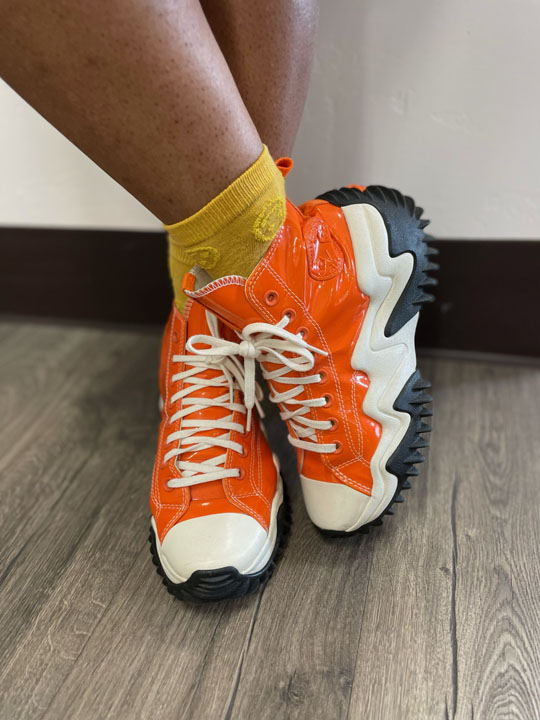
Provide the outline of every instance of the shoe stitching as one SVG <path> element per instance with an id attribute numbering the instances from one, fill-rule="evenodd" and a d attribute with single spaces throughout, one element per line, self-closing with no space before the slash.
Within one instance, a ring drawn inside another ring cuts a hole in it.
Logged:
<path id="1" fill-rule="evenodd" d="M 351 390 L 353 411 L 355 416 L 356 422 L 357 434 L 358 432 L 359 450 L 360 454 L 363 458 L 364 454 L 364 442 L 363 431 L 358 412 L 357 393 L 356 384 L 353 380 L 361 374 L 357 371 L 352 373 Z"/>
<path id="2" fill-rule="evenodd" d="M 240 497 L 248 497 L 248 495 L 244 495 L 239 496 L 234 494 L 230 485 L 230 480 L 231 479 L 227 478 L 224 484 L 228 491 L 228 496 L 230 501 L 235 505 L 241 509 L 245 509 L 246 513 L 256 518 L 264 529 L 267 527 L 267 524 L 259 513 L 255 509 L 250 507 L 241 501 Z M 249 494 L 250 498 L 253 494 Z"/>
<path id="3" fill-rule="evenodd" d="M 291 289 L 287 287 L 274 270 L 268 264 L 266 255 L 263 262 L 269 272 L 284 290 L 287 296 L 292 296 L 303 310 L 304 316 L 311 318 L 305 307 L 304 303 L 300 299 Z M 366 486 L 350 478 L 340 471 L 338 466 L 333 465 L 328 459 L 322 459 L 323 464 L 330 472 L 334 472 L 342 479 L 344 483 L 353 487 L 370 491 Z M 267 314 L 266 310 L 262 305 L 253 292 L 252 287 L 256 281 L 253 277 L 253 285 L 249 283 L 246 288 L 250 297 L 256 306 L 261 310 L 263 315 L 274 321 L 274 317 L 270 314 Z M 336 369 L 332 359 L 329 364 L 339 396 L 342 412 L 344 403 Z M 317 324 L 313 321 L 313 325 L 324 349 L 330 350 L 321 331 Z M 345 429 L 351 449 L 355 452 L 354 443 L 352 439 L 348 423 L 345 423 Z M 354 460 L 362 460 L 362 457 L 355 457 Z M 259 277 L 262 273 L 262 267 L 259 275 Z M 346 418 L 346 412 L 343 413 Z"/>
<path id="4" fill-rule="evenodd" d="M 312 324 L 316 331 L 323 349 L 328 352 L 329 362 L 332 372 L 339 397 L 340 407 L 343 417 L 346 417 L 346 413 L 344 399 L 341 390 L 339 379 L 332 357 L 329 347 L 319 326 L 310 315 L 301 299 L 289 288 L 285 284 L 281 278 L 277 275 L 273 269 L 269 267 L 268 270 L 274 278 L 281 286 L 287 295 L 291 295 L 302 309 L 303 315 L 311 320 Z M 345 424 L 345 430 L 351 450 L 355 451 L 354 443 L 347 421 Z"/>

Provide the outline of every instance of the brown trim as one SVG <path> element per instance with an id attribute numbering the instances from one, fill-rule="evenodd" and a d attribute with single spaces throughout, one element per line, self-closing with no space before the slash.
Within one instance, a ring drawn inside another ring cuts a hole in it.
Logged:
<path id="1" fill-rule="evenodd" d="M 110 323 L 163 324 L 172 300 L 167 271 L 165 239 L 163 233 L 88 230 L 0 228 L 0 310 L 2 314 Z M 439 286 L 436 290 L 437 302 L 424 306 L 418 334 L 419 345 L 424 347 L 540 357 L 540 334 L 537 329 L 540 310 L 540 241 L 441 240 L 434 243 L 440 252 Z"/>
<path id="2" fill-rule="evenodd" d="M 537 329 L 540 310 L 540 240 L 441 240 L 433 244 L 440 252 L 439 286 L 435 289 L 436 303 L 424 305 L 418 336 L 418 344 L 423 347 L 540 357 L 540 334 Z"/>
<path id="3" fill-rule="evenodd" d="M 142 232 L 66 229 L 0 228 L 0 312 L 8 314 L 117 323 L 151 324 L 164 322 L 171 302 L 171 294 L 167 270 L 165 234 L 158 232 Z"/>

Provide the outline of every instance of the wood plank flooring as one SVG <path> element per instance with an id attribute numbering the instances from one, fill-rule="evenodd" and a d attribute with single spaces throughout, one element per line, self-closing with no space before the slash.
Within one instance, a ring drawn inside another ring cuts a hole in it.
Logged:
<path id="1" fill-rule="evenodd" d="M 436 358 L 421 361 L 423 374 L 433 381 L 436 413 L 429 460 L 396 515 L 365 537 L 332 540 L 322 537 L 309 523 L 301 502 L 293 457 L 275 415 L 269 422 L 270 436 L 280 454 L 293 504 L 292 539 L 272 581 L 260 595 L 204 608 L 183 605 L 166 594 L 151 563 L 147 540 L 149 522 L 148 491 L 158 426 L 156 373 L 160 337 L 157 333 L 6 322 L 0 323 L 0 719 L 95 720 L 107 719 L 276 720 L 283 718 L 326 720 L 539 720 L 540 712 L 540 366 Z"/>

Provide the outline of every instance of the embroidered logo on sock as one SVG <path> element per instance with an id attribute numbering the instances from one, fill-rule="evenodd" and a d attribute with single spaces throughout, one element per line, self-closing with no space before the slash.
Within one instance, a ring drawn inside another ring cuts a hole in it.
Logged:
<path id="1" fill-rule="evenodd" d="M 253 232 L 256 240 L 263 243 L 267 243 L 273 240 L 284 220 L 285 216 L 285 211 L 283 199 L 278 197 L 270 200 L 265 203 L 262 210 L 257 217 L 253 226 Z"/>
<path id="2" fill-rule="evenodd" d="M 213 269 L 215 267 L 221 256 L 219 251 L 215 248 L 210 246 L 202 247 L 184 250 L 186 254 L 191 259 L 194 265 L 198 265 L 204 269 L 209 270 Z"/>

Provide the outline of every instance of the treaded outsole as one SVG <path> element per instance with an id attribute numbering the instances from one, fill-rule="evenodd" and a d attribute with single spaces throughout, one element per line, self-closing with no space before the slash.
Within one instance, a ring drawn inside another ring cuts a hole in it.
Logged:
<path id="1" fill-rule="evenodd" d="M 284 488 L 284 497 L 277 516 L 277 534 L 276 543 L 270 559 L 265 567 L 257 573 L 245 575 L 240 573 L 235 567 L 227 567 L 211 570 L 203 570 L 195 571 L 184 583 L 174 583 L 167 577 L 158 555 L 154 530 L 150 527 L 149 539 L 153 565 L 157 566 L 156 570 L 168 592 L 176 598 L 185 602 L 196 604 L 203 604 L 242 597 L 246 595 L 256 593 L 262 586 L 266 584 L 274 572 L 277 562 L 285 550 L 289 536 L 291 521 L 290 505 Z"/>
<path id="2" fill-rule="evenodd" d="M 388 337 L 397 332 L 415 315 L 419 312 L 423 303 L 434 301 L 434 296 L 426 292 L 424 288 L 436 286 L 437 280 L 427 274 L 440 266 L 431 259 L 439 251 L 429 246 L 430 236 L 423 231 L 430 221 L 422 219 L 423 209 L 416 206 L 412 198 L 402 195 L 399 191 L 379 186 L 370 186 L 363 190 L 353 186 L 330 191 L 319 196 L 319 198 L 339 207 L 363 203 L 373 205 L 382 215 L 388 234 L 390 256 L 395 257 L 406 252 L 413 254 L 414 258 L 413 272 L 389 319 L 384 333 Z M 351 532 L 320 529 L 323 534 L 332 537 L 346 537 L 358 534 L 367 534 L 371 527 L 382 525 L 384 515 L 395 515 L 394 505 L 404 502 L 402 491 L 412 488 L 410 478 L 419 474 L 416 464 L 425 461 L 420 449 L 428 447 L 429 441 L 422 435 L 431 431 L 431 426 L 423 420 L 432 415 L 431 406 L 432 398 L 426 391 L 430 386 L 417 369 L 406 382 L 393 406 L 395 410 L 408 413 L 411 419 L 404 437 L 388 461 L 385 468 L 397 478 L 397 488 L 390 502 L 377 518 Z"/>
<path id="3" fill-rule="evenodd" d="M 431 426 L 423 419 L 433 415 L 430 406 L 432 401 L 431 396 L 425 391 L 430 387 L 430 383 L 424 380 L 418 369 L 411 375 L 394 404 L 394 409 L 406 412 L 412 417 L 409 426 L 403 439 L 392 455 L 385 468 L 398 478 L 396 490 L 390 502 L 377 518 L 355 530 L 350 532 L 319 529 L 323 534 L 332 537 L 346 537 L 358 534 L 368 534 L 371 527 L 383 525 L 383 516 L 396 514 L 393 506 L 404 502 L 403 491 L 411 489 L 412 485 L 410 478 L 419 475 L 417 464 L 422 463 L 425 459 L 419 449 L 429 447 L 429 441 L 423 435 L 432 431 Z"/>
<path id="4" fill-rule="evenodd" d="M 379 186 L 369 186 L 363 191 L 356 187 L 347 187 L 325 193 L 318 198 L 340 207 L 355 204 L 369 204 L 375 207 L 381 215 L 387 230 L 390 256 L 395 257 L 406 252 L 414 255 L 414 267 L 408 282 L 386 325 L 385 334 L 388 337 L 394 334 L 419 312 L 422 305 L 435 299 L 426 289 L 437 285 L 437 280 L 429 275 L 430 271 L 438 269 L 438 264 L 429 259 L 438 253 L 437 249 L 429 247 L 428 241 L 432 238 L 423 232 L 430 221 L 422 218 L 423 209 L 416 206 L 412 198 L 402 195 L 399 191 Z"/>

